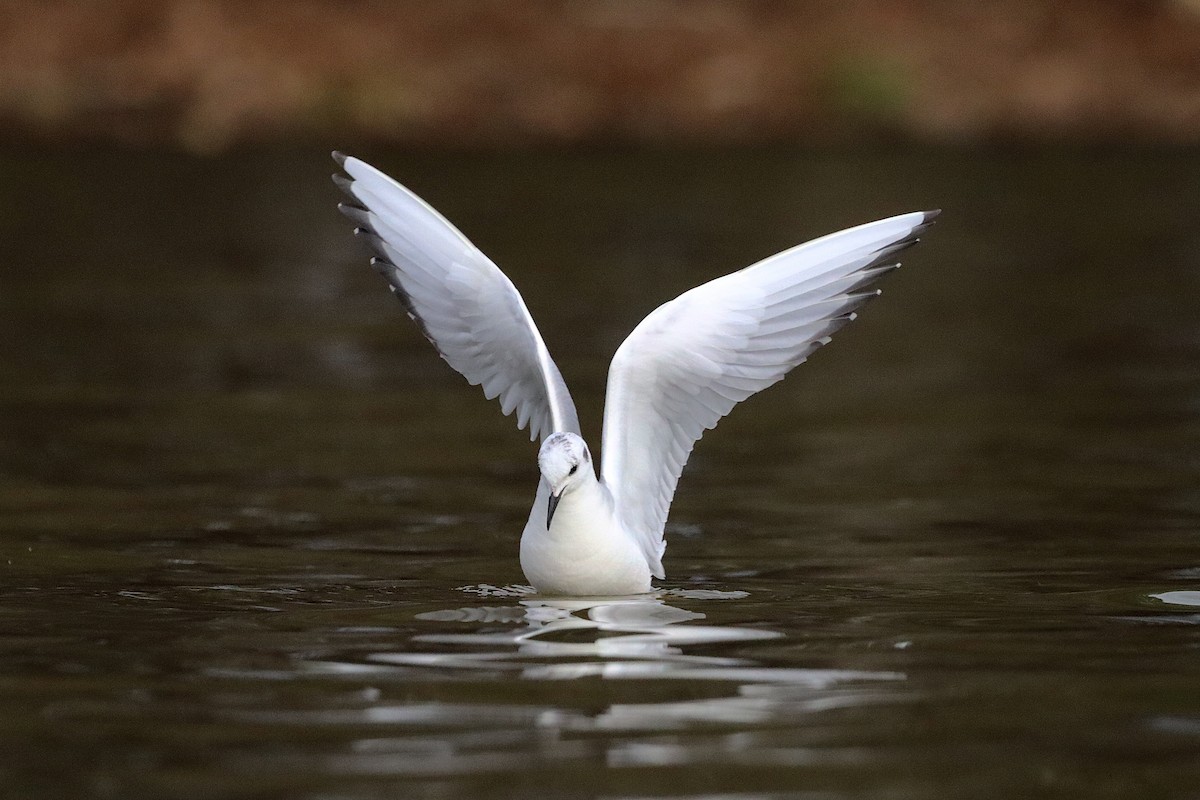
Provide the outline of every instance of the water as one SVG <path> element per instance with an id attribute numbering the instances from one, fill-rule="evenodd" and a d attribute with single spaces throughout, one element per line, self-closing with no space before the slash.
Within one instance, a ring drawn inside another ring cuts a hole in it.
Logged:
<path id="1" fill-rule="evenodd" d="M 760 798 L 1200 797 L 1200 193 L 1200 156 L 1189 153 L 725 153 L 462 156 L 369 153 L 450 216 L 515 278 L 572 388 L 590 441 L 598 443 L 607 357 L 644 313 L 688 287 L 811 236 L 891 213 L 941 205 L 944 216 L 858 321 L 781 385 L 746 403 L 699 444 L 675 498 L 662 594 L 632 601 L 562 603 L 522 593 L 516 546 L 536 478 L 533 447 L 440 361 L 399 311 L 337 214 L 325 153 L 250 153 L 210 161 L 132 152 L 9 152 L 0 156 L 0 797 L 435 798 L 451 797 Z"/>

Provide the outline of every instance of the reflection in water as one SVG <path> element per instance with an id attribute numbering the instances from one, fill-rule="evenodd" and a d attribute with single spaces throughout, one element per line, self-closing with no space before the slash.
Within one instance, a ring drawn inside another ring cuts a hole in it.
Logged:
<path id="1" fill-rule="evenodd" d="M 520 605 L 495 608 L 465 608 L 419 614 L 421 620 L 472 623 L 501 620 L 524 623 L 512 630 L 418 635 L 415 641 L 483 649 L 437 653 L 434 657 L 439 665 L 470 669 L 483 657 L 493 666 L 497 660 L 520 664 L 519 676 L 534 679 L 572 679 L 593 676 L 611 679 L 679 678 L 750 683 L 775 683 L 819 687 L 850 679 L 896 679 L 904 677 L 895 673 L 880 673 L 764 667 L 746 659 L 685 653 L 684 646 L 723 643 L 741 643 L 781 637 L 777 631 L 743 627 L 692 624 L 706 615 L 667 604 L 661 595 L 595 599 L 521 599 Z M 386 653 L 375 655 L 372 660 L 391 664 L 429 663 L 429 654 Z M 735 598 L 745 593 L 728 593 Z M 685 591 L 674 595 L 688 597 Z"/>
<path id="2" fill-rule="evenodd" d="M 696 722 L 749 724 L 765 722 L 775 717 L 898 699 L 890 691 L 887 695 L 844 687 L 860 682 L 901 681 L 905 676 L 897 672 L 773 667 L 746 658 L 688 653 L 688 647 L 746 643 L 781 638 L 780 632 L 747 627 L 695 624 L 707 615 L 670 605 L 663 598 L 744 597 L 745 593 L 675 591 L 643 596 L 595 599 L 556 599 L 529 597 L 515 605 L 471 607 L 419 613 L 416 618 L 431 623 L 460 623 L 471 630 L 443 633 L 418 633 L 394 651 L 372 653 L 360 660 L 307 662 L 297 667 L 303 673 L 384 678 L 415 677 L 432 668 L 442 680 L 450 670 L 458 679 L 507 677 L 531 681 L 557 681 L 590 678 L 645 681 L 682 680 L 704 683 L 704 692 L 689 691 L 687 699 L 665 700 L 660 693 L 647 693 L 653 702 L 612 703 L 597 714 L 574 713 L 560 708 L 519 708 L 507 703 L 489 707 L 437 703 L 365 708 L 358 712 L 319 713 L 320 722 L 414 723 L 459 726 L 487 720 L 493 723 L 521 719 L 564 730 L 674 730 Z M 421 646 L 436 645 L 434 652 L 420 652 Z"/>
<path id="3" fill-rule="evenodd" d="M 1180 591 L 1169 591 L 1150 595 L 1150 597 L 1170 605 L 1200 607 L 1200 591 L 1178 590 Z"/>
<path id="4" fill-rule="evenodd" d="M 420 612 L 416 620 L 434 627 L 462 625 L 464 631 L 416 632 L 390 650 L 350 658 L 299 661 L 288 673 L 242 672 L 237 678 L 291 682 L 298 678 L 343 679 L 369 686 L 335 707 L 231 709 L 224 714 L 230 723 L 284 731 L 295 729 L 353 736 L 346 750 L 325 756 L 315 767 L 324 775 L 431 777 L 540 769 L 567 769 L 598 756 L 609 767 L 703 766 L 715 758 L 727 766 L 860 766 L 872 757 L 860 748 L 790 742 L 779 731 L 801 727 L 817 712 L 894 703 L 912 698 L 894 689 L 905 676 L 899 673 L 769 666 L 750 658 L 689 652 L 692 647 L 729 646 L 783 638 L 780 632 L 742 626 L 698 624 L 707 614 L 669 604 L 668 599 L 709 602 L 746 596 L 746 592 L 679 591 L 625 598 L 549 599 L 490 588 L 477 594 L 518 598 L 515 605 L 479 606 Z M 482 696 L 470 691 L 470 686 L 490 686 Z"/>
<path id="5" fill-rule="evenodd" d="M 1149 625 L 1200 625 L 1200 613 L 1163 613 L 1157 610 L 1153 615 L 1142 614 L 1135 616 L 1124 616 L 1119 618 L 1126 621 Z M 1169 609 L 1181 611 L 1186 608 L 1194 609 L 1200 606 L 1200 591 L 1183 590 L 1149 593 L 1148 597 Z"/>

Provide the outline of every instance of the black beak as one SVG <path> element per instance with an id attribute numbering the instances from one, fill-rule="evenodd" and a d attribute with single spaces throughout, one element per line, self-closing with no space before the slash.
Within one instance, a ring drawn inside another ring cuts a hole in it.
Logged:
<path id="1" fill-rule="evenodd" d="M 547 529 L 549 528 L 556 509 L 561 499 L 561 495 L 556 495 L 552 493 L 549 495 L 546 525 Z"/>

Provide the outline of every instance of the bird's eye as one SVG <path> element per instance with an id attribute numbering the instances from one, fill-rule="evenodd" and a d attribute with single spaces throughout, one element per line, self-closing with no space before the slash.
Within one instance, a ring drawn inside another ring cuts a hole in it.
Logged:
<path id="1" fill-rule="evenodd" d="M 574 475 L 577 471 L 578 467 L 577 463 L 576 465 L 573 465 L 569 471 L 569 475 Z"/>

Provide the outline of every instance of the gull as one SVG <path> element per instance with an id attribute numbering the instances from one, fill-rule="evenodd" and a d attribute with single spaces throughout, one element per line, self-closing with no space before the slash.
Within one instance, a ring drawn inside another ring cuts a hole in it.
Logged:
<path id="1" fill-rule="evenodd" d="M 527 580 L 541 595 L 618 596 L 652 592 L 652 578 L 663 579 L 664 529 L 678 480 L 696 441 L 741 401 L 775 383 L 829 341 L 832 333 L 857 317 L 856 309 L 881 292 L 866 287 L 898 265 L 897 254 L 914 244 L 939 211 L 913 212 L 861 225 L 810 241 L 687 291 L 649 314 L 620 345 L 610 363 L 606 390 L 600 465 L 583 439 L 573 399 L 522 298 L 509 278 L 445 218 L 398 182 L 363 161 L 334 152 L 343 172 L 333 179 L 354 202 L 338 205 L 376 255 L 370 260 L 443 359 L 490 399 L 498 398 L 505 415 L 516 413 L 518 427 L 541 441 L 538 460 L 541 476 L 520 543 L 520 563 Z"/>

